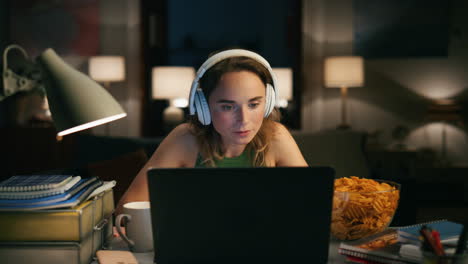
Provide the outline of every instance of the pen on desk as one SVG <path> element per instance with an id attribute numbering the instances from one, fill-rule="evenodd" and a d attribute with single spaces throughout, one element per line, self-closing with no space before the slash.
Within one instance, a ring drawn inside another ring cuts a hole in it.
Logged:
<path id="1" fill-rule="evenodd" d="M 459 237 L 457 244 L 456 251 L 455 253 L 457 254 L 461 254 L 465 251 L 467 242 L 467 233 L 468 231 L 465 224 L 462 229 L 462 231 Z"/>
<path id="2" fill-rule="evenodd" d="M 446 254 L 445 253 L 442 248 L 437 247 L 436 241 L 432 235 L 432 232 L 425 226 L 423 226 L 420 231 L 420 233 L 422 236 L 424 241 L 423 245 L 425 245 L 426 249 L 430 251 L 431 251 L 438 256 L 442 256 Z"/>
<path id="3" fill-rule="evenodd" d="M 433 239 L 434 237 L 435 244 L 438 249 L 442 254 L 443 255 L 445 255 L 445 251 L 440 239 L 440 233 L 436 230 L 432 230 L 431 232 Z"/>
<path id="4" fill-rule="evenodd" d="M 422 242 L 421 246 L 423 250 L 428 251 L 432 251 L 430 244 L 429 245 L 427 238 L 426 240 L 426 235 L 424 233 L 427 228 L 427 226 L 423 225 L 420 230 L 419 232 L 421 236 L 420 235 L 420 239 Z"/>

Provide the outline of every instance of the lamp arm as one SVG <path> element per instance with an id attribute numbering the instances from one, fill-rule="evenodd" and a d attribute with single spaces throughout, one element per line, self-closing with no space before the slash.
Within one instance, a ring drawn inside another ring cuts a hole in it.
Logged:
<path id="1" fill-rule="evenodd" d="M 32 61 L 30 61 L 26 51 L 18 45 L 13 44 L 5 48 L 3 55 L 3 71 L 2 75 L 3 83 L 3 89 L 0 89 L 0 101 L 2 101 L 6 98 L 19 92 L 31 91 L 37 89 L 41 94 L 45 94 L 45 90 L 42 84 L 42 75 L 40 66 Z M 23 58 L 13 57 L 14 65 L 17 66 L 16 72 L 8 66 L 8 51 L 16 50 L 20 52 Z"/>

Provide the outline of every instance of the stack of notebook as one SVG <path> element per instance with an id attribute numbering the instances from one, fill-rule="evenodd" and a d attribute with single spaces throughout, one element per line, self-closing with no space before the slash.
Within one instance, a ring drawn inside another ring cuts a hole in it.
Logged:
<path id="1" fill-rule="evenodd" d="M 389 263 L 391 264 L 422 263 L 422 252 L 420 248 L 420 239 L 419 230 L 424 226 L 428 227 L 439 232 L 442 244 L 445 250 L 448 255 L 453 254 L 458 243 L 459 238 L 463 228 L 462 224 L 442 219 L 408 226 L 397 227 L 389 228 L 382 232 L 368 237 L 352 241 L 345 241 L 340 244 L 338 251 L 347 257 L 347 263 L 365 263 L 372 264 Z"/>
<path id="2" fill-rule="evenodd" d="M 0 210 L 33 210 L 59 208 L 67 208 L 75 206 L 86 199 L 95 189 L 103 184 L 97 177 L 83 179 L 79 176 L 69 175 L 17 175 L 0 182 Z"/>
<path id="3" fill-rule="evenodd" d="M 14 176 L 0 183 L 0 236 L 0 249 L 1 263 L 40 263 L 57 264 L 61 263 L 80 264 L 87 264 L 91 262 L 95 252 L 103 246 L 112 234 L 112 215 L 114 208 L 113 194 L 112 189 L 115 185 L 115 181 L 103 182 L 97 177 L 83 179 L 79 176 L 71 175 L 31 175 L 27 176 Z"/>

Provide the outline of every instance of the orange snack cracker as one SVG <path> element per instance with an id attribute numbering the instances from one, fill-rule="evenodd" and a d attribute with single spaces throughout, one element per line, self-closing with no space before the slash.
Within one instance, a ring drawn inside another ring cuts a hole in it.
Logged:
<path id="1" fill-rule="evenodd" d="M 333 235 L 339 239 L 346 240 L 351 240 L 361 238 L 384 230 L 390 223 L 397 208 L 399 199 L 399 185 L 388 181 L 366 179 L 353 176 L 336 179 L 335 181 L 333 201 L 331 231 Z"/>

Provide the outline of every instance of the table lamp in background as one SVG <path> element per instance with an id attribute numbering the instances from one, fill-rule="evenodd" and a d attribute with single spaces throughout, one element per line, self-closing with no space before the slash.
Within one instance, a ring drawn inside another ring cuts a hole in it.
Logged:
<path id="1" fill-rule="evenodd" d="M 125 80 L 125 61 L 123 56 L 92 56 L 89 60 L 89 73 L 92 79 L 96 80 L 95 81 L 103 83 L 105 88 L 109 88 L 111 82 L 119 82 Z"/>
<path id="2" fill-rule="evenodd" d="M 184 119 L 184 112 L 181 108 L 188 107 L 188 97 L 192 82 L 195 77 L 195 69 L 192 67 L 166 66 L 152 67 L 152 99 L 165 99 L 169 100 L 169 106 L 164 110 L 163 115 L 164 125 L 170 128 L 182 123 Z"/>
<path id="3" fill-rule="evenodd" d="M 10 69 L 4 67 L 3 80 L 3 94 L 0 94 L 0 101 L 5 98 L 21 91 L 29 91 L 35 89 L 44 89 L 46 94 L 52 117 L 55 126 L 58 132 L 59 137 L 116 120 L 127 116 L 119 104 L 109 93 L 109 92 L 83 73 L 75 69 L 66 63 L 51 49 L 47 49 L 36 59 L 36 63 L 29 60 L 25 51 L 19 45 L 11 45 L 6 49 L 15 49 L 20 51 L 26 58 L 23 63 L 24 67 L 19 67 L 16 72 Z M 33 66 L 39 70 L 38 74 L 32 76 L 21 73 L 21 68 L 25 69 Z"/>
<path id="4" fill-rule="evenodd" d="M 293 94 L 293 73 L 291 68 L 272 68 L 274 74 L 275 74 L 278 83 L 279 97 L 278 95 L 279 100 L 280 101 L 276 102 L 276 106 L 282 108 L 286 108 L 288 105 L 288 101 L 292 100 Z"/>
<path id="5" fill-rule="evenodd" d="M 463 126 L 463 119 L 461 115 L 462 110 L 461 105 L 454 100 L 448 99 L 438 99 L 432 101 L 428 108 L 425 118 L 427 122 L 437 122 L 442 124 L 441 139 L 441 153 L 439 163 L 438 165 L 442 167 L 447 167 L 451 165 L 449 160 L 447 156 L 447 125 L 451 124 L 457 126 Z"/>
<path id="6" fill-rule="evenodd" d="M 89 60 L 89 73 L 92 79 L 103 84 L 106 89 L 110 89 L 111 82 L 119 82 L 125 80 L 125 61 L 123 56 L 92 56 Z M 110 134 L 110 129 L 109 124 L 106 124 L 105 130 L 107 131 L 105 133 L 108 137 Z"/>
<path id="7" fill-rule="evenodd" d="M 334 56 L 326 58 L 324 68 L 324 74 L 325 86 L 329 88 L 341 88 L 341 123 L 338 127 L 338 129 L 349 129 L 350 126 L 347 122 L 347 89 L 351 87 L 359 87 L 364 85 L 364 75 L 363 58 L 359 56 Z"/>

